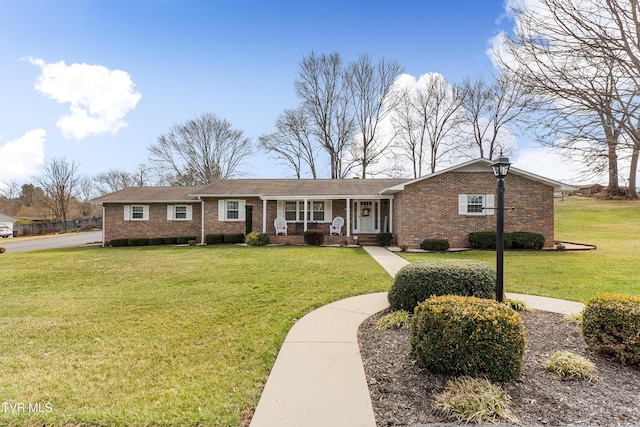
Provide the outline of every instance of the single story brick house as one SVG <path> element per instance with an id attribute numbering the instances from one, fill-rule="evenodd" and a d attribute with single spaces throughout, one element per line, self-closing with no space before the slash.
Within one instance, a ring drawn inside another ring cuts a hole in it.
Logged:
<path id="1" fill-rule="evenodd" d="M 324 243 L 375 243 L 375 234 L 382 232 L 391 232 L 397 245 L 416 248 L 427 238 L 447 239 L 452 247 L 467 247 L 469 232 L 494 230 L 496 223 L 494 204 L 496 183 L 489 160 L 477 159 L 416 179 L 224 179 L 202 187 L 130 187 L 92 200 L 103 207 L 103 245 L 115 238 L 197 236 L 198 242 L 204 242 L 207 234 L 243 234 L 253 231 L 268 233 L 272 243 L 302 243 L 304 230 L 316 229 L 326 234 Z M 506 179 L 505 206 L 515 208 L 505 211 L 505 231 L 532 231 L 544 234 L 546 247 L 554 243 L 554 191 L 572 190 L 571 186 L 512 167 Z M 337 216 L 345 220 L 338 233 L 330 234 L 330 227 Z M 286 234 L 276 233 L 275 218 L 286 220 Z"/>

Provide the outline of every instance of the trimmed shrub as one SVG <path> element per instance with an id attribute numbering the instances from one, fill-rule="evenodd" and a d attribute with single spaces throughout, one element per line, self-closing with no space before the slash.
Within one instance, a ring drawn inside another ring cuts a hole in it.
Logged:
<path id="1" fill-rule="evenodd" d="M 176 243 L 180 245 L 184 245 L 188 244 L 190 240 L 194 240 L 197 238 L 194 236 L 180 236 L 176 238 Z"/>
<path id="2" fill-rule="evenodd" d="M 177 244 L 177 237 L 165 237 L 164 239 L 163 237 L 164 243 L 164 244 L 173 245 Z"/>
<path id="3" fill-rule="evenodd" d="M 252 232 L 247 235 L 245 239 L 245 243 L 250 246 L 263 246 L 268 244 L 270 240 L 269 236 L 265 233 L 261 232 Z"/>
<path id="4" fill-rule="evenodd" d="M 391 243 L 393 237 L 392 233 L 382 232 L 384 233 L 378 233 L 376 236 L 376 240 L 379 245 L 384 247 L 388 247 Z"/>
<path id="5" fill-rule="evenodd" d="M 224 234 L 223 237 L 223 243 L 228 243 L 233 244 L 244 243 L 245 239 L 245 235 L 241 233 L 236 233 L 238 234 Z"/>
<path id="6" fill-rule="evenodd" d="M 165 239 L 163 238 L 149 238 L 149 245 L 163 245 Z"/>
<path id="7" fill-rule="evenodd" d="M 127 240 L 127 245 L 130 246 L 148 246 L 149 244 L 149 239 L 147 238 L 132 238 Z"/>
<path id="8" fill-rule="evenodd" d="M 212 244 L 220 244 L 224 242 L 224 235 L 222 234 L 207 234 L 205 237 L 205 242 L 207 245 Z"/>
<path id="9" fill-rule="evenodd" d="M 113 239 L 109 241 L 109 245 L 113 247 L 124 247 L 128 245 L 128 239 Z"/>
<path id="10" fill-rule="evenodd" d="M 429 262 L 418 262 L 409 264 L 401 268 L 396 275 L 388 293 L 388 299 L 393 310 L 402 310 L 413 312 L 415 307 L 421 302 L 434 295 L 450 295 L 473 296 L 483 298 L 495 298 L 496 272 L 488 263 L 480 261 L 470 260 L 450 259 L 452 260 L 437 260 Z"/>
<path id="11" fill-rule="evenodd" d="M 321 246 L 324 242 L 324 233 L 318 230 L 308 230 L 304 232 L 304 240 L 306 244 L 316 246 Z"/>
<path id="12" fill-rule="evenodd" d="M 622 363 L 632 365 L 640 365 L 640 297 L 624 295 L 601 294 L 587 302 L 582 313 L 582 332 L 586 342 L 589 347 L 604 354 L 612 356 Z"/>
<path id="13" fill-rule="evenodd" d="M 508 233 L 510 240 L 510 245 L 511 249 L 536 249 L 540 250 L 544 247 L 545 239 L 543 234 L 531 232 L 521 231 L 517 232 Z"/>
<path id="14" fill-rule="evenodd" d="M 450 247 L 448 240 L 444 239 L 426 239 L 422 242 L 421 247 L 422 249 L 428 251 L 447 251 Z"/>
<path id="15" fill-rule="evenodd" d="M 469 242 L 470 248 L 475 249 L 496 249 L 496 231 L 482 231 L 480 232 L 475 232 L 469 233 Z"/>
<path id="16" fill-rule="evenodd" d="M 412 350 L 421 365 L 432 372 L 450 375 L 468 375 L 474 377 L 485 377 L 492 381 L 508 381 L 518 378 L 522 366 L 525 347 L 525 331 L 520 315 L 505 305 L 494 300 L 450 295 L 433 297 L 419 304 L 416 309 L 411 324 L 410 342 Z"/>

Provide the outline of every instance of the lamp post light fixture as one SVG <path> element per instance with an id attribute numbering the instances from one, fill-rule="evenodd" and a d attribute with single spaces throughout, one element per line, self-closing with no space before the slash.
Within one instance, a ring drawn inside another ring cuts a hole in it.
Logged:
<path id="1" fill-rule="evenodd" d="M 498 302 L 503 302 L 504 286 L 503 278 L 504 274 L 504 265 L 503 261 L 504 257 L 504 198 L 505 184 L 504 179 L 507 175 L 511 164 L 508 158 L 501 154 L 500 158 L 492 164 L 493 172 L 497 179 L 496 185 L 497 201 L 496 246 L 496 268 L 497 272 L 496 283 L 496 298 Z"/>

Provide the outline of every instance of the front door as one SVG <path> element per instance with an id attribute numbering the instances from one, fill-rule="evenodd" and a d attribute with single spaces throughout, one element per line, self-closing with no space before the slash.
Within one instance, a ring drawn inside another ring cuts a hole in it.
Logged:
<path id="1" fill-rule="evenodd" d="M 378 229 L 377 219 L 378 219 L 378 201 L 356 201 L 354 204 L 355 215 L 354 216 L 354 232 L 359 233 L 375 233 Z"/>

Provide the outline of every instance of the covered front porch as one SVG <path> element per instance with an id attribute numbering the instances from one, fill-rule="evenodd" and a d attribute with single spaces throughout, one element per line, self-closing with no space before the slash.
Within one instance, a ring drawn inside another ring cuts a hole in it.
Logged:
<path id="1" fill-rule="evenodd" d="M 325 240 L 330 237 L 342 242 L 346 241 L 350 244 L 356 243 L 362 235 L 375 235 L 382 232 L 393 233 L 393 196 L 377 196 L 364 198 L 292 197 L 266 197 L 261 197 L 262 203 L 262 232 L 266 233 L 275 238 L 290 237 L 292 242 L 303 238 L 305 232 L 309 230 L 318 230 L 325 235 Z M 335 224 L 336 218 L 342 218 L 343 225 L 337 230 L 330 227 Z M 280 229 L 276 230 L 276 218 L 280 221 Z M 286 224 L 283 231 L 282 224 Z"/>

